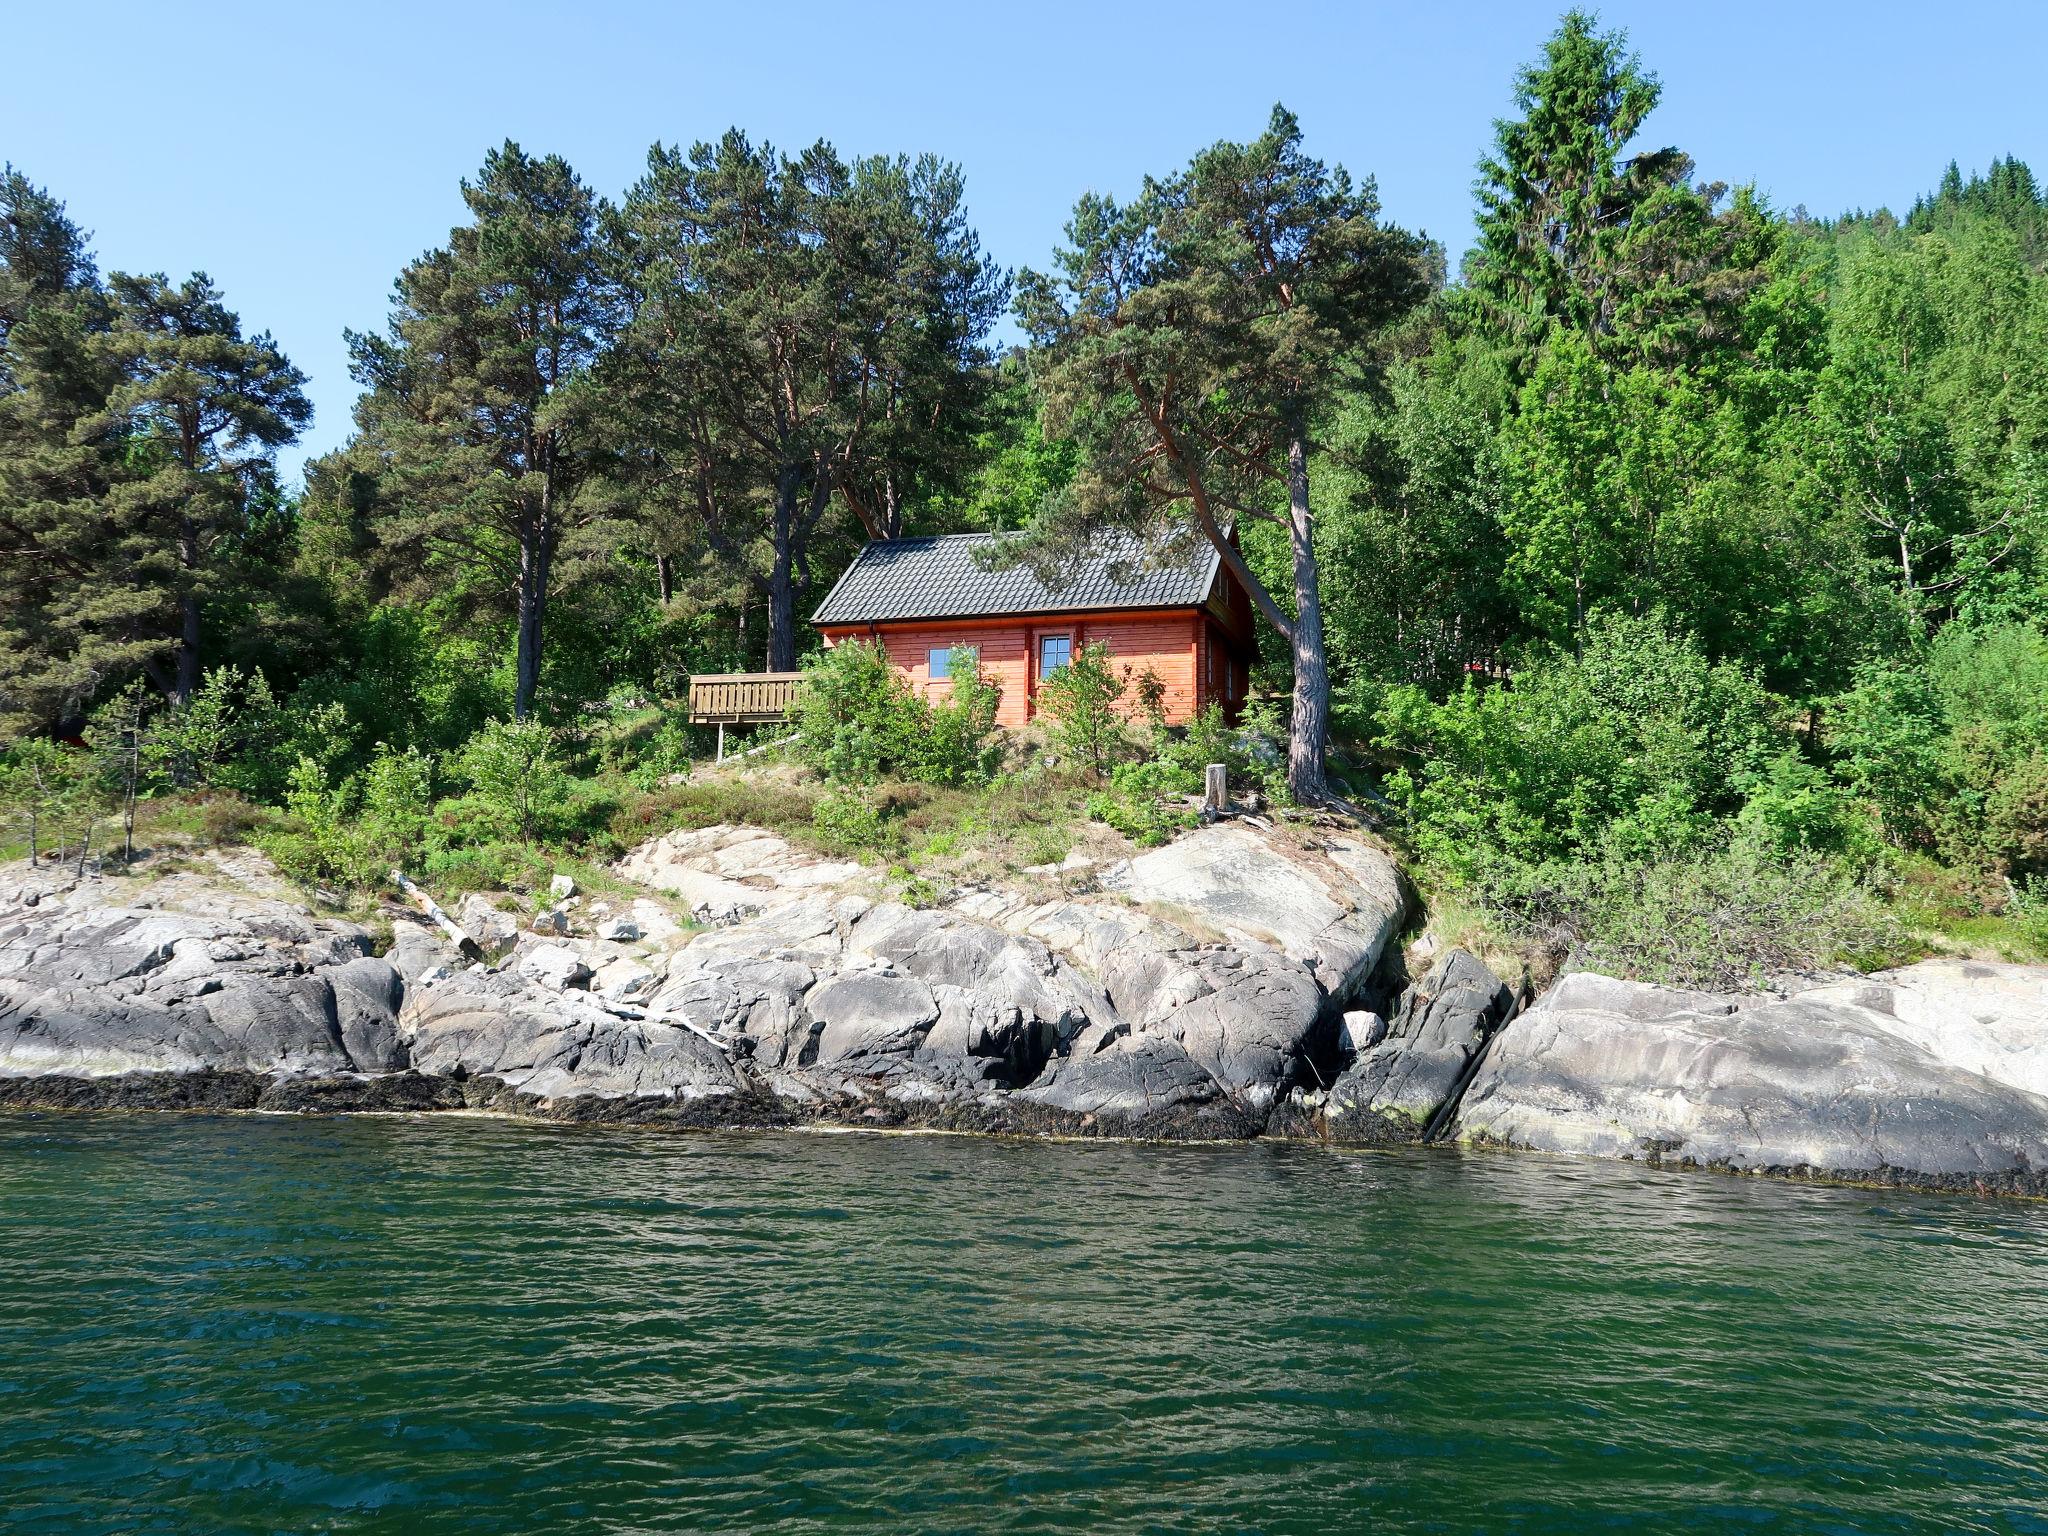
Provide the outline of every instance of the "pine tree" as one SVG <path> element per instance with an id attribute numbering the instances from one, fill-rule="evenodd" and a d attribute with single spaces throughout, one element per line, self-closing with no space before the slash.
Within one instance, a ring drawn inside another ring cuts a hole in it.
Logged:
<path id="1" fill-rule="evenodd" d="M 1304 154 L 1297 119 L 1276 106 L 1265 134 L 1248 144 L 1219 143 L 1126 207 L 1094 194 L 1078 203 L 1055 274 L 1022 273 L 1018 311 L 1040 350 L 1035 361 L 1046 402 L 1048 433 L 1077 439 L 1083 464 L 1037 525 L 1038 560 L 1055 573 L 1062 548 L 1122 528 L 1161 552 L 1207 542 L 1245 585 L 1259 611 L 1290 644 L 1294 677 L 1288 780 L 1297 798 L 1312 802 L 1328 795 L 1323 764 L 1331 696 L 1309 468 L 1315 426 L 1339 389 L 1371 380 L 1383 330 L 1427 295 L 1432 271 L 1424 241 L 1380 221 L 1376 191 Z M 1292 601 L 1286 609 L 1240 555 L 1232 531 L 1258 523 L 1273 528 L 1287 547 Z"/>
<path id="2" fill-rule="evenodd" d="M 701 563 L 714 584 L 740 579 L 764 601 L 770 670 L 795 667 L 800 613 L 842 507 L 871 539 L 899 536 L 911 504 L 957 486 L 974 456 L 973 436 L 989 386 L 983 342 L 1007 295 L 1006 276 L 983 253 L 964 216 L 964 184 L 958 168 L 931 157 L 844 160 L 822 141 L 792 158 L 735 131 L 687 152 L 657 145 L 626 206 L 636 311 L 630 340 L 610 374 L 615 413 L 661 548 Z"/>
<path id="3" fill-rule="evenodd" d="M 93 340 L 109 324 L 109 309 L 83 235 L 55 198 L 10 166 L 0 178 L 0 725 L 49 725 L 90 695 L 106 656 L 92 654 L 104 634 L 98 626 L 80 626 L 79 595 L 94 583 L 101 527 L 95 510 L 119 468 L 118 453 L 105 441 L 79 440 L 73 429 L 103 409 L 114 380 L 108 360 Z"/>
<path id="4" fill-rule="evenodd" d="M 592 416 L 591 370 L 615 334 L 620 312 L 604 224 L 608 210 L 558 155 L 535 159 L 510 141 L 489 153 L 477 181 L 461 186 L 472 220 L 401 273 L 386 334 L 350 334 L 355 376 L 368 390 L 356 409 L 360 434 L 352 466 L 372 472 L 378 485 L 367 501 L 368 525 L 391 567 L 413 584 L 457 571 L 510 608 L 516 634 L 514 713 L 522 721 L 532 713 L 541 681 L 548 605 L 559 581 L 558 561 L 608 553 L 602 506 L 587 494 L 603 459 Z"/>

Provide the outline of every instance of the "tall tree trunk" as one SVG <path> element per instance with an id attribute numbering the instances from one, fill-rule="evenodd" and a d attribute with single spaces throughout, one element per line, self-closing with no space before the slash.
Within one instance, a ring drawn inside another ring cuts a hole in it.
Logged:
<path id="1" fill-rule="evenodd" d="M 199 597 L 192 583 L 196 582 L 199 564 L 198 534 L 188 515 L 182 522 L 179 547 L 179 558 L 187 577 L 187 587 L 180 597 L 180 640 L 175 656 L 175 670 L 172 689 L 172 703 L 181 708 L 189 704 L 200 682 L 200 660 L 201 617 Z"/>
<path id="2" fill-rule="evenodd" d="M 542 508 L 527 524 L 522 533 L 517 593 L 517 640 L 513 710 L 515 719 L 526 720 L 532 713 L 541 675 L 543 630 L 554 534 L 548 496 L 544 491 Z"/>
<path id="3" fill-rule="evenodd" d="M 673 559 L 669 554 L 657 554 L 655 560 L 659 594 L 659 599 L 664 606 L 671 602 L 674 594 Z"/>
<path id="4" fill-rule="evenodd" d="M 188 592 L 181 599 L 181 638 L 176 654 L 176 665 L 172 697 L 173 703 L 181 708 L 190 703 L 199 685 L 201 676 L 200 633 L 200 604 L 196 594 Z"/>
<path id="5" fill-rule="evenodd" d="M 1310 506 L 1304 432 L 1298 420 L 1291 429 L 1288 450 L 1289 521 L 1296 611 L 1293 626 L 1294 693 L 1289 748 L 1288 783 L 1297 802 L 1311 805 L 1329 798 L 1324 759 L 1330 712 L 1330 687 L 1321 611 L 1319 573 L 1313 541 L 1314 525 Z"/>
<path id="6" fill-rule="evenodd" d="M 768 629 L 766 668 L 772 672 L 794 671 L 796 667 L 796 587 L 794 566 L 798 511 L 797 504 L 802 482 L 801 471 L 791 465 L 778 476 L 772 529 L 772 562 L 767 585 Z"/>

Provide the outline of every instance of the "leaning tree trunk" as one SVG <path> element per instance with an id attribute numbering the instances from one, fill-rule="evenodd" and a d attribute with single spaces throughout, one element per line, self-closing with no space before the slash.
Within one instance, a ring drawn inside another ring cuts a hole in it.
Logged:
<path id="1" fill-rule="evenodd" d="M 1330 684 L 1324 641 L 1318 568 L 1315 553 L 1303 432 L 1297 429 L 1289 436 L 1288 459 L 1289 522 L 1296 610 L 1292 635 L 1294 686 L 1289 748 L 1288 781 L 1291 793 L 1299 803 L 1313 804 L 1329 798 L 1324 759 L 1330 712 Z"/>

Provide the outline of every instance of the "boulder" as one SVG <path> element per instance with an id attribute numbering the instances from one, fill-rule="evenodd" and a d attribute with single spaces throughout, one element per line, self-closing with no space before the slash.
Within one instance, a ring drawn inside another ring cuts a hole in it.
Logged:
<path id="1" fill-rule="evenodd" d="M 1326 1135 L 1336 1141 L 1374 1143 L 1419 1141 L 1430 1131 L 1441 1111 L 1454 1102 L 1492 1035 L 1514 1010 L 1514 995 L 1486 966 L 1461 949 L 1445 951 L 1422 980 L 1405 990 L 1380 1038 L 1364 1047 L 1328 1090 L 1324 1115 Z"/>
<path id="2" fill-rule="evenodd" d="M 469 972 L 409 996 L 400 1027 L 417 1071 L 461 1080 L 492 1079 L 518 1095 L 540 1100 L 717 1098 L 741 1094 L 746 1087 L 727 1055 L 683 1023 L 621 1016 L 603 1008 L 583 994 L 544 992 L 515 973 Z"/>
<path id="3" fill-rule="evenodd" d="M 1149 1028 L 1173 1040 L 1228 1094 L 1254 1107 L 1264 1107 L 1302 1075 L 1323 1010 L 1323 995 L 1312 978 L 1301 968 L 1265 951 L 1199 953 L 1188 969 L 1208 989 Z"/>
<path id="4" fill-rule="evenodd" d="M 598 939 L 612 943 L 632 943 L 641 939 L 642 931 L 638 922 L 632 916 L 617 915 L 604 918 L 597 926 L 595 932 Z"/>
<path id="5" fill-rule="evenodd" d="M 517 918 L 501 909 L 497 900 L 481 893 L 472 893 L 463 900 L 456 914 L 456 922 L 479 946 L 487 961 L 494 963 L 504 958 L 516 945 L 519 933 Z"/>
<path id="6" fill-rule="evenodd" d="M 1866 1009 L 1880 1018 L 1884 1027 L 1947 1063 L 2033 1093 L 2048 1096 L 2048 967 L 1938 958 L 1865 978 L 1825 986 L 1798 994 L 1808 1002 L 1840 1002 Z"/>
<path id="7" fill-rule="evenodd" d="M 392 1019 L 397 973 L 381 961 L 368 960 L 368 935 L 353 925 L 317 922 L 295 908 L 260 901 L 231 904 L 217 900 L 204 912 L 92 905 L 105 890 L 46 895 L 20 920 L 0 924 L 0 1076 L 92 1078 L 214 1070 L 268 1074 L 380 1072 L 397 1064 Z"/>
<path id="8" fill-rule="evenodd" d="M 1910 1035 L 1931 1029 L 1870 1005 L 1861 983 L 1824 987 L 1786 999 L 1702 996 L 1604 978 L 1569 978 L 1500 1033 L 1471 1082 L 1456 1113 L 1455 1134 L 1465 1141 L 1730 1169 L 1922 1186 L 2048 1192 L 2048 1100 L 2011 1081 L 2034 1070 L 2024 1051 L 1999 1080 L 1934 1054 Z M 1897 1009 L 1902 995 L 1936 987 L 1933 977 L 1886 983 L 1882 1001 Z"/>
<path id="9" fill-rule="evenodd" d="M 1140 1118 L 1211 1103 L 1223 1097 L 1218 1083 L 1176 1042 L 1163 1036 L 1094 1025 L 1076 1040 L 1068 1054 L 1054 1061 L 1044 1077 L 1018 1094 L 1021 1099 L 1071 1113 Z"/>
<path id="10" fill-rule="evenodd" d="M 648 994 L 657 983 L 656 973 L 626 956 L 608 962 L 595 970 L 590 980 L 590 989 L 609 999 L 625 1001 L 641 998 Z"/>
<path id="11" fill-rule="evenodd" d="M 1102 885 L 1135 901 L 1182 913 L 1234 942 L 1272 947 L 1305 967 L 1329 997 L 1342 1003 L 1374 968 L 1406 909 L 1397 867 L 1384 851 L 1356 836 L 1328 833 L 1313 849 L 1292 849 L 1242 826 L 1220 823 L 1202 827 L 1103 876 Z"/>
<path id="12" fill-rule="evenodd" d="M 552 902 L 556 904 L 567 902 L 578 894 L 577 882 L 570 875 L 558 874 L 551 878 L 549 890 Z"/>
<path id="13" fill-rule="evenodd" d="M 857 863 L 826 860 L 794 848 L 784 840 L 757 828 L 722 825 L 672 832 L 631 852 L 616 866 L 617 874 L 679 900 L 699 921 L 721 926 L 741 922 L 854 880 L 865 872 Z"/>
<path id="14" fill-rule="evenodd" d="M 910 1056 L 938 1017 L 938 1005 L 929 988 L 915 978 L 882 972 L 849 972 L 822 981 L 804 998 L 804 1009 L 818 1025 L 814 1062 L 842 1070 L 865 1059 Z"/>
<path id="15" fill-rule="evenodd" d="M 577 951 L 565 945 L 546 944 L 537 946 L 520 955 L 515 963 L 518 973 L 544 986 L 558 991 L 585 985 L 593 974 L 591 968 Z"/>
<path id="16" fill-rule="evenodd" d="M 530 926 L 530 932 L 539 935 L 563 937 L 569 935 L 571 925 L 567 912 L 558 905 L 543 910 L 536 914 Z"/>

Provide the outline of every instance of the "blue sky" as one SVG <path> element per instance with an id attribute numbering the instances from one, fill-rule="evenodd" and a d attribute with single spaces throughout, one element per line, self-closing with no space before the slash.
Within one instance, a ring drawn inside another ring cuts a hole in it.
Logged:
<path id="1" fill-rule="evenodd" d="M 179 16 L 159 5 L 23 3 L 8 16 L 8 87 L 0 96 L 0 153 L 67 201 L 108 269 L 211 272 L 250 329 L 269 329 L 310 377 L 318 419 L 287 467 L 346 439 L 353 396 L 341 331 L 381 324 L 394 274 L 462 215 L 458 184 L 502 138 L 565 155 L 596 188 L 615 197 L 638 175 L 648 144 L 710 138 L 732 124 L 789 148 L 826 136 L 847 153 L 938 151 L 965 166 L 974 222 L 1004 264 L 1042 264 L 1079 192 L 1123 193 L 1217 138 L 1255 135 L 1277 99 L 1301 116 L 1312 151 L 1377 177 L 1388 216 L 1462 249 L 1471 237 L 1471 175 L 1519 64 L 1535 55 L 1561 4 L 1242 4 L 803 5 L 522 4 L 213 4 Z M 2038 90 L 2048 5 L 1760 3 L 1711 4 L 1605 4 L 1602 20 L 1625 28 L 1666 89 L 1646 136 L 1687 149 L 1708 177 L 1755 181 L 1782 207 L 1904 206 L 1954 157 L 1968 169 L 2010 152 L 2048 170 Z"/>

